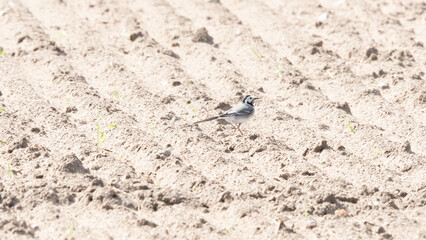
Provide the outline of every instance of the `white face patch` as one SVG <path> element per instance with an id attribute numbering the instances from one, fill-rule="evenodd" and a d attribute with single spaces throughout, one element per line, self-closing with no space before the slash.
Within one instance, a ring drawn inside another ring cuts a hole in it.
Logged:
<path id="1" fill-rule="evenodd" d="M 246 96 L 246 99 L 245 97 L 244 102 L 248 104 L 252 104 L 252 103 L 254 99 L 254 97 L 250 96 Z"/>

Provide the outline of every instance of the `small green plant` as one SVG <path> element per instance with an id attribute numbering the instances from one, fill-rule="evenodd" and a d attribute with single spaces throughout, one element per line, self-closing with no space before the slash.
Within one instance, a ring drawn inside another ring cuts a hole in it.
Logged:
<path id="1" fill-rule="evenodd" d="M 197 191 L 196 190 L 198 187 L 198 185 L 194 185 L 191 189 L 191 192 Z"/>
<path id="2" fill-rule="evenodd" d="M 276 67 L 276 68 L 280 77 L 282 78 L 284 76 L 283 72 L 279 66 L 278 64 Z"/>
<path id="3" fill-rule="evenodd" d="M 5 54 L 4 50 L 0 50 L 0 55 L 5 56 L 6 56 L 6 52 Z"/>
<path id="4" fill-rule="evenodd" d="M 261 62 L 262 58 L 262 57 L 257 50 L 252 47 L 250 47 L 250 49 L 256 56 Z"/>
<path id="5" fill-rule="evenodd" d="M 5 108 L 0 106 L 0 112 L 7 112 Z"/>
<path id="6" fill-rule="evenodd" d="M 309 219 L 309 217 L 305 204 L 304 205 L 304 215 L 306 219 Z"/>
<path id="7" fill-rule="evenodd" d="M 346 124 L 347 124 L 351 131 L 351 132 L 355 134 L 355 131 L 354 130 L 349 123 L 349 121 L 345 120 Z"/>
<path id="8" fill-rule="evenodd" d="M 69 235 L 69 237 L 73 238 L 75 230 L 75 225 L 73 221 L 72 225 Z"/>
<path id="9" fill-rule="evenodd" d="M 104 144 L 105 138 L 104 139 L 105 133 L 108 128 L 113 128 L 118 126 L 116 125 L 109 125 L 105 130 L 101 131 L 100 126 L 100 117 L 99 110 L 97 110 L 97 139 L 98 147 L 100 147 L 103 142 Z"/>
<path id="10" fill-rule="evenodd" d="M 383 155 L 383 152 L 378 149 L 374 147 L 371 148 L 376 151 L 379 155 Z"/>
<path id="11" fill-rule="evenodd" d="M 195 112 L 197 112 L 197 110 L 189 104 L 187 102 L 186 104 Z"/>
<path id="12" fill-rule="evenodd" d="M 0 144 L 7 144 L 7 142 L 5 141 L 0 141 Z"/>
<path id="13" fill-rule="evenodd" d="M 148 127 L 154 136 L 155 136 L 155 133 L 151 123 L 151 121 L 152 120 L 148 119 Z"/>
<path id="14" fill-rule="evenodd" d="M 118 92 L 116 88 L 114 91 L 114 96 L 117 100 L 118 98 Z"/>
<path id="15" fill-rule="evenodd" d="M 14 176 L 14 174 L 12 170 L 8 161 L 6 160 L 7 165 L 10 179 L 11 179 L 11 181 Z"/>

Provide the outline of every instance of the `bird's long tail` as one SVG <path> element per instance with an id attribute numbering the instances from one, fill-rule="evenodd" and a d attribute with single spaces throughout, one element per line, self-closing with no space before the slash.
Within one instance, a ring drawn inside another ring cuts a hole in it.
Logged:
<path id="1" fill-rule="evenodd" d="M 220 116 L 217 116 L 209 118 L 199 121 L 193 123 L 196 124 L 200 123 L 214 120 L 220 118 Z"/>

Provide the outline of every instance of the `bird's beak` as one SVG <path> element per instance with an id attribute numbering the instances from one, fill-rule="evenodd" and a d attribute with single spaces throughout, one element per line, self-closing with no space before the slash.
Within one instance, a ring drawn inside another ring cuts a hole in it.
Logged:
<path id="1" fill-rule="evenodd" d="M 254 97 L 253 100 L 256 100 L 260 98 Z"/>

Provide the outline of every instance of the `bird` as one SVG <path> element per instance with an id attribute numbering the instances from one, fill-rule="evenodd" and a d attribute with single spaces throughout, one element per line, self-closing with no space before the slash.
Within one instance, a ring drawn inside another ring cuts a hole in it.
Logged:
<path id="1" fill-rule="evenodd" d="M 240 129 L 240 125 L 250 119 L 254 115 L 255 111 L 254 104 L 253 106 L 254 100 L 259 99 L 259 98 L 250 95 L 246 95 L 240 103 L 233 107 L 225 113 L 224 114 L 212 117 L 199 121 L 198 121 L 193 124 L 198 124 L 204 122 L 210 121 L 218 119 L 223 119 L 232 124 L 238 124 L 236 128 L 240 131 L 241 135 L 243 135 L 242 131 Z"/>

